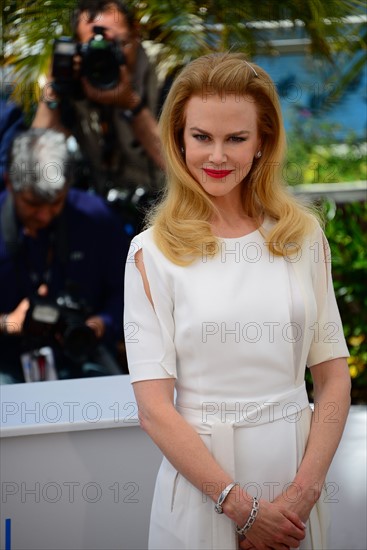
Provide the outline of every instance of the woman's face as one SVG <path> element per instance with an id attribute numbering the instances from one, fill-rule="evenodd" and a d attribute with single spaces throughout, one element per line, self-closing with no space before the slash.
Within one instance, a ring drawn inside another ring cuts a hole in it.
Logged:
<path id="1" fill-rule="evenodd" d="M 254 100 L 251 96 L 240 97 L 233 94 L 227 94 L 224 99 L 216 95 L 203 97 L 199 96 L 194 96 L 189 99 L 186 108 L 186 118 L 184 132 L 185 161 L 188 169 L 194 178 L 211 197 L 222 197 L 227 196 L 239 197 L 241 192 L 241 183 L 250 171 L 255 155 L 260 149 L 260 139 L 257 127 L 257 113 Z"/>

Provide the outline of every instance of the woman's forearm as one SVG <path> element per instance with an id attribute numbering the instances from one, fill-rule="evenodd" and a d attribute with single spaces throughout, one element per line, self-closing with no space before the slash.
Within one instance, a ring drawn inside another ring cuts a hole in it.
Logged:
<path id="1" fill-rule="evenodd" d="M 331 463 L 343 433 L 350 405 L 350 377 L 346 359 L 336 359 L 311 367 L 314 385 L 314 407 L 309 436 L 305 453 L 293 482 L 286 492 L 286 496 L 282 495 L 281 500 L 286 501 L 290 508 L 296 511 L 305 522 L 312 508 L 319 498 Z"/>
<path id="2" fill-rule="evenodd" d="M 138 388 L 139 384 L 134 385 L 135 392 L 139 406 L 139 416 L 141 427 L 149 435 L 172 465 L 198 489 L 208 495 L 213 501 L 217 500 L 221 492 L 234 479 L 218 465 L 198 434 L 181 416 L 170 402 L 163 402 L 156 391 L 156 382 L 143 383 L 152 389 Z M 157 395 L 156 399 L 150 397 L 148 407 L 146 404 L 148 400 L 140 395 L 141 391 Z"/>
<path id="3" fill-rule="evenodd" d="M 321 488 L 343 433 L 350 406 L 350 376 L 346 360 L 342 358 L 329 361 L 312 367 L 312 372 L 314 384 L 314 411 L 312 417 L 311 427 L 305 455 L 295 479 L 301 487 L 313 485 Z"/>

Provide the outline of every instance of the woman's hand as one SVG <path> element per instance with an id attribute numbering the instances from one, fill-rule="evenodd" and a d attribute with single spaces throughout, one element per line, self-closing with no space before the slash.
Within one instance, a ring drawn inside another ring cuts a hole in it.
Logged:
<path id="1" fill-rule="evenodd" d="M 242 550 L 256 550 L 254 546 L 252 544 L 248 539 L 242 537 L 243 540 L 242 541 L 240 537 L 239 544 L 239 548 Z"/>
<path id="2" fill-rule="evenodd" d="M 320 496 L 320 489 L 313 486 L 306 489 L 301 487 L 293 482 L 287 489 L 286 493 L 278 496 L 273 502 L 276 503 L 290 511 L 295 512 L 301 519 L 304 523 L 308 520 L 310 513 Z"/>
<path id="3" fill-rule="evenodd" d="M 298 514 L 279 503 L 270 503 L 265 500 L 260 500 L 260 508 L 256 520 L 246 535 L 245 544 L 241 548 L 251 548 L 247 543 L 249 543 L 258 550 L 285 550 L 291 548 L 298 548 L 301 542 L 305 537 L 305 526 Z"/>
<path id="4" fill-rule="evenodd" d="M 247 533 L 245 539 L 239 536 L 239 545 L 241 549 L 247 550 L 254 548 L 257 550 L 287 550 L 290 548 L 298 548 L 301 542 L 305 537 L 305 525 L 297 513 L 290 509 L 282 503 L 271 503 L 266 500 L 260 500 L 259 510 L 255 521 Z M 244 525 L 249 515 L 249 495 L 243 491 L 239 492 L 237 487 L 229 494 L 223 506 L 225 514 L 232 519 L 240 528 Z"/>

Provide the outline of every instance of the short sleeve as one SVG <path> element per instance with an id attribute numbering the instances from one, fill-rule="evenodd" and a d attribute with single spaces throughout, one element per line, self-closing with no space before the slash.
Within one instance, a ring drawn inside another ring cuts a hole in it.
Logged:
<path id="1" fill-rule="evenodd" d="M 341 357 L 348 357 L 349 353 L 343 332 L 342 323 L 335 296 L 333 285 L 331 269 L 331 256 L 329 244 L 320 227 L 317 232 L 315 240 L 310 244 L 313 278 L 313 284 L 315 295 L 317 311 L 317 320 L 311 328 L 313 336 L 307 360 L 308 368 L 325 361 Z"/>
<path id="2" fill-rule="evenodd" d="M 164 268 L 164 262 L 160 252 L 152 243 L 152 237 L 147 235 L 150 230 L 139 235 L 132 240 L 127 260 L 125 274 L 125 294 L 124 327 L 126 351 L 131 382 L 153 379 L 176 378 L 176 354 L 174 344 L 174 324 L 172 291 L 170 287 L 168 274 Z M 141 274 L 135 264 L 135 254 L 142 248 L 144 264 L 149 284 L 154 307 L 146 295 Z"/>

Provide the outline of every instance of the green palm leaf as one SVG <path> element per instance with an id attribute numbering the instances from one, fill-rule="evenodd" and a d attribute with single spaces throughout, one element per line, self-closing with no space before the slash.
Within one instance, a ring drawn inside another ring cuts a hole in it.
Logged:
<path id="1" fill-rule="evenodd" d="M 275 3 L 271 0 L 186 0 L 133 0 L 127 3 L 134 10 L 141 25 L 142 36 L 160 49 L 159 62 L 166 72 L 171 65 L 179 65 L 194 57 L 212 51 L 221 51 L 232 49 L 245 51 L 250 57 L 260 50 L 274 51 L 270 40 L 276 31 L 269 32 L 261 22 L 286 20 L 293 24 L 293 35 L 310 38 L 310 52 L 332 61 L 334 51 L 342 50 L 353 53 L 356 47 L 356 40 L 345 33 L 344 17 L 363 13 L 364 2 L 357 0 L 284 0 Z M 3 19 L 4 63 L 14 69 L 15 96 L 28 110 L 39 95 L 39 78 L 48 73 L 54 37 L 71 34 L 70 21 L 76 0 L 6 0 Z M 341 88 L 348 85 L 349 78 L 362 69 L 362 62 L 357 62 L 350 74 L 346 73 L 340 81 Z M 365 47 L 365 37 L 358 42 L 358 47 Z M 284 30 L 279 29 L 279 36 L 284 38 Z"/>

